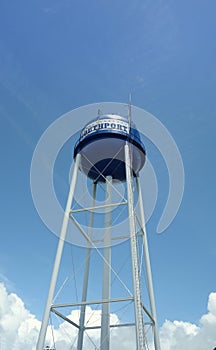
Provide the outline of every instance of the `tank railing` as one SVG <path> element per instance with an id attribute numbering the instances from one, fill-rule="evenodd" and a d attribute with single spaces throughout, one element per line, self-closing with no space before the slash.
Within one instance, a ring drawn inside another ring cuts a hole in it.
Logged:
<path id="1" fill-rule="evenodd" d="M 137 129 L 130 127 L 130 130 L 128 135 L 127 135 L 122 132 L 115 133 L 117 134 L 125 136 L 129 141 L 132 140 L 136 141 L 143 149 L 145 152 L 145 148 L 143 143 L 141 140 L 139 132 Z M 104 132 L 110 133 L 108 134 L 114 133 L 114 129 L 113 131 L 111 130 L 108 131 L 104 129 L 105 130 L 96 130 L 95 132 L 91 133 L 90 134 L 86 136 L 86 140 L 89 137 L 98 133 L 101 134 Z M 85 138 L 81 137 L 82 129 L 80 133 L 79 139 L 75 142 L 74 150 L 75 149 L 76 149 L 79 143 L 85 139 Z M 98 121 L 99 123 L 99 120 Z"/>
<path id="2" fill-rule="evenodd" d="M 96 135 L 97 133 L 99 134 L 106 133 L 110 134 L 111 133 L 115 133 L 115 129 L 109 129 L 109 131 L 105 129 L 99 129 L 86 135 L 85 137 L 81 136 L 83 128 L 80 133 L 79 139 L 77 140 L 75 144 L 74 149 L 76 149 L 77 145 L 86 138 L 87 140 L 87 138 L 93 136 L 91 135 Z M 116 134 L 125 135 L 126 138 L 128 136 L 123 132 L 122 131 L 118 131 L 118 133 Z M 100 120 L 96 122 L 100 123 L 99 122 Z"/>

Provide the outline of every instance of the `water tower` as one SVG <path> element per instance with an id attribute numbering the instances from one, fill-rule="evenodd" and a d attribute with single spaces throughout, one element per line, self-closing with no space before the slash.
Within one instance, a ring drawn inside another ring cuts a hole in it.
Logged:
<path id="1" fill-rule="evenodd" d="M 128 118 L 112 114 L 100 115 L 84 126 L 74 148 L 74 164 L 69 193 L 60 236 L 43 319 L 36 350 L 43 350 L 49 321 L 50 313 L 54 312 L 77 329 L 77 338 L 76 349 L 80 350 L 85 349 L 84 344 L 85 332 L 90 328 L 100 330 L 100 344 L 96 349 L 107 350 L 112 350 L 111 329 L 119 327 L 134 327 L 135 333 L 134 350 L 148 350 L 145 326 L 150 325 L 153 332 L 152 342 L 154 350 L 160 350 L 158 330 L 148 247 L 139 174 L 145 163 L 146 153 L 138 131 L 131 118 L 130 111 Z M 73 299 L 69 306 L 75 306 L 80 309 L 79 323 L 74 322 L 58 310 L 70 304 L 55 305 L 53 301 L 68 224 L 71 218 L 86 241 L 86 257 L 83 276 L 82 293 L 80 300 L 75 303 Z M 112 258 L 113 242 L 124 241 L 128 239 L 130 270 L 130 278 L 132 282 L 132 291 L 128 297 L 120 295 L 114 298 L 112 296 L 112 289 L 111 276 L 113 272 L 117 275 L 112 266 Z M 102 296 L 97 300 L 88 299 L 89 277 L 91 265 L 91 252 L 95 247 L 102 258 L 101 263 L 102 278 L 99 287 Z M 79 174 L 83 175 L 91 182 L 92 192 L 92 201 L 90 206 L 72 209 L 77 181 Z M 131 302 L 133 306 L 133 322 L 112 324 L 110 315 L 112 303 L 123 303 L 127 301 Z M 127 211 L 126 227 L 124 233 L 120 232 L 116 235 L 112 236 L 113 226 L 113 209 L 124 205 Z M 88 327 L 85 322 L 86 314 L 86 308 L 90 305 L 97 305 L 101 311 L 100 325 Z M 143 300 L 141 275 L 139 245 L 141 241 L 146 280 L 146 284 L 148 300 Z M 73 216 L 77 212 L 89 212 L 89 225 L 87 233 Z M 96 215 L 98 209 L 103 217 L 103 230 L 100 230 L 100 237 L 95 238 L 93 232 L 94 221 L 98 219 Z M 126 198 L 117 202 L 113 200 L 113 192 L 120 182 L 125 186 Z M 103 186 L 106 196 L 106 203 L 96 204 L 98 186 Z M 97 242 L 102 242 L 102 247 L 97 248 Z"/>

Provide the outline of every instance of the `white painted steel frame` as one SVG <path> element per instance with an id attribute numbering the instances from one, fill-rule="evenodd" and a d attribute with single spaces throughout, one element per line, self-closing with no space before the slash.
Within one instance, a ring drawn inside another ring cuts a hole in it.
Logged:
<path id="1" fill-rule="evenodd" d="M 130 150 L 128 143 L 125 146 L 125 155 L 126 177 L 127 188 L 128 204 L 128 208 L 129 220 L 130 232 L 131 254 L 132 271 L 134 294 L 134 309 L 135 317 L 136 339 L 136 346 L 137 350 L 146 350 L 144 329 L 144 325 L 142 305 L 141 289 L 140 280 L 139 263 L 138 258 L 137 239 L 135 221 L 135 216 L 134 201 L 132 181 L 133 177 L 131 163 L 132 165 Z"/>
<path id="2" fill-rule="evenodd" d="M 66 236 L 69 218 L 75 188 L 78 171 L 80 162 L 81 156 L 82 155 L 78 154 L 75 160 L 73 173 L 71 181 L 69 193 L 65 211 L 62 226 L 58 244 L 55 261 L 54 263 L 52 275 L 46 304 L 39 336 L 37 345 L 36 350 L 43 350 L 49 319 L 51 308 L 53 301 L 56 284 L 57 279 L 61 260 L 63 250 Z"/>
<path id="3" fill-rule="evenodd" d="M 137 175 L 136 181 L 138 196 L 139 213 L 140 213 L 141 228 L 143 233 L 142 236 L 144 255 L 147 281 L 147 285 L 149 297 L 151 312 L 151 316 L 149 315 L 152 320 L 153 320 L 153 324 L 154 340 L 155 350 L 160 350 L 159 332 L 158 327 L 156 309 L 154 294 L 152 276 L 150 260 L 148 245 L 146 229 L 145 224 L 144 209 L 143 205 L 142 194 L 139 175 L 138 177 Z"/>
<path id="4" fill-rule="evenodd" d="M 71 214 L 77 210 L 71 210 L 71 208 L 81 156 L 79 153 L 75 160 L 74 168 L 66 207 L 52 274 L 47 300 L 36 350 L 43 350 L 50 313 L 52 311 L 79 329 L 77 347 L 78 350 L 83 350 L 83 339 L 85 330 L 92 329 L 101 328 L 101 350 L 110 350 L 110 328 L 126 326 L 128 324 L 110 325 L 110 304 L 117 301 L 119 302 L 129 300 L 134 302 L 135 323 L 136 335 L 136 350 L 146 350 L 146 341 L 144 329 L 144 325 L 150 322 L 144 322 L 143 315 L 144 312 L 150 319 L 154 334 L 154 350 L 160 350 L 160 346 L 153 287 L 151 269 L 145 225 L 144 213 L 141 189 L 139 175 L 136 179 L 136 184 L 138 195 L 138 202 L 140 217 L 138 221 L 141 228 L 142 234 L 136 232 L 136 215 L 134 205 L 133 182 L 133 175 L 131 167 L 132 162 L 129 144 L 125 144 L 125 162 L 126 174 L 127 196 L 127 202 L 119 203 L 115 204 L 111 203 L 112 177 L 106 177 L 106 191 L 108 200 L 106 204 L 99 207 L 105 209 L 104 241 L 103 278 L 102 300 L 91 301 L 87 301 L 87 295 L 91 250 L 94 245 L 91 240 L 94 217 L 94 211 L 91 212 L 89 225 L 88 234 L 84 233 L 83 231 Z M 82 301 L 70 304 L 72 306 L 81 306 L 80 320 L 78 325 L 71 322 L 62 314 L 56 308 L 69 306 L 67 304 L 53 305 L 53 299 L 66 235 L 69 217 L 71 218 L 84 236 L 87 242 L 86 255 L 86 259 L 83 284 Z M 131 257 L 133 284 L 133 296 L 126 298 L 110 299 L 111 277 L 111 230 L 112 218 L 110 208 L 119 204 L 128 204 L 130 235 Z M 141 234 L 143 244 L 147 282 L 151 314 L 145 307 L 142 301 L 137 240 Z M 92 304 L 102 304 L 102 319 L 101 326 L 93 327 L 85 327 L 85 314 L 86 306 Z M 97 209 L 95 206 L 96 190 L 96 184 L 93 183 L 92 208 Z M 90 208 L 85 208 L 82 210 L 87 210 Z"/>
<path id="5" fill-rule="evenodd" d="M 83 284 L 82 299 L 83 305 L 82 303 L 80 312 L 79 329 L 77 346 L 77 350 L 82 350 L 83 346 L 83 342 L 85 327 L 85 317 L 86 305 L 88 287 L 89 273 L 90 264 L 91 248 L 91 244 L 88 240 L 86 251 L 86 257 L 84 275 Z M 88 230 L 88 235 L 91 240 L 92 237 L 92 229 L 94 221 L 94 211 L 91 211 L 90 216 L 90 218 Z M 92 185 L 92 207 L 96 206 L 95 205 L 96 191 L 96 185 L 94 182 Z"/>
<path id="6" fill-rule="evenodd" d="M 108 207 L 105 211 L 104 234 L 104 263 L 103 267 L 102 296 L 102 300 L 110 300 L 111 278 L 111 236 L 112 216 L 112 212 Z M 101 336 L 100 349 L 103 350 L 110 350 L 110 302 L 106 303 L 103 303 L 102 306 L 101 332 Z M 107 205 L 111 205 L 112 198 L 111 193 L 112 195 L 112 177 L 107 175 L 106 180 L 106 191 Z"/>

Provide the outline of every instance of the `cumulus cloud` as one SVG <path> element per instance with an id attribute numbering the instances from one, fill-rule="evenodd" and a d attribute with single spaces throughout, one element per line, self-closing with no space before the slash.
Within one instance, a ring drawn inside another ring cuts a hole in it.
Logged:
<path id="1" fill-rule="evenodd" d="M 8 294 L 7 290 L 3 284 L 0 284 L 0 342 L 2 350 L 7 350 L 13 348 L 19 349 L 20 350 L 25 348 L 26 345 L 29 349 L 33 349 L 32 344 L 35 344 L 37 339 L 39 328 L 40 330 L 40 322 L 26 309 L 22 300 L 14 293 Z"/>
<path id="2" fill-rule="evenodd" d="M 186 322 L 180 321 L 169 322 L 167 319 L 160 330 L 160 334 L 161 344 L 162 350 L 209 350 L 213 350 L 216 345 L 216 293 L 212 293 L 209 295 L 208 308 L 208 313 L 202 316 L 198 325 Z"/>
<path id="3" fill-rule="evenodd" d="M 12 348 L 19 350 L 27 349 L 31 350 L 35 350 L 41 322 L 26 309 L 22 300 L 14 293 L 8 293 L 4 285 L 0 283 L 0 350 L 8 350 Z M 168 320 L 165 321 L 160 330 L 161 350 L 213 350 L 216 345 L 216 293 L 211 293 L 209 296 L 207 313 L 201 317 L 198 325 L 187 322 L 176 320 L 172 322 Z M 77 334 L 77 329 L 64 321 L 54 328 L 54 334 L 56 349 L 61 350 L 67 350 L 72 349 L 71 345 L 74 340 L 74 349 L 76 348 Z M 133 327 L 123 327 L 121 328 L 113 328 L 111 331 L 111 349 L 116 350 L 120 348 L 123 350 L 130 350 L 135 348 L 135 336 Z M 100 330 L 89 330 L 84 342 L 84 348 L 89 350 L 99 347 Z M 92 313 L 92 309 L 87 306 L 87 318 L 89 321 L 88 325 L 100 325 L 101 315 L 100 310 L 96 310 L 91 317 Z M 53 334 L 49 326 L 47 333 L 46 345 L 52 345 Z M 79 310 L 73 310 L 69 316 L 74 321 L 78 324 L 79 316 Z M 111 320 L 114 325 L 119 322 L 117 315 L 111 313 Z M 149 343 L 149 349 L 153 348 Z"/>

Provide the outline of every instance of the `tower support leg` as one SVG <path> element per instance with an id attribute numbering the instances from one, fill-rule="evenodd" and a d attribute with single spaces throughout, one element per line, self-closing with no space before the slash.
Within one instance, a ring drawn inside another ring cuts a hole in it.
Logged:
<path id="1" fill-rule="evenodd" d="M 103 277 L 102 296 L 102 300 L 110 300 L 111 276 L 111 236 L 112 214 L 111 209 L 109 206 L 105 211 L 105 219 L 104 242 L 104 256 Z M 110 350 L 110 304 L 111 303 L 107 302 L 102 304 L 102 309 L 101 332 L 101 343 L 100 350 Z M 111 204 L 112 180 L 112 176 L 106 176 L 106 187 L 107 205 Z"/>
<path id="2" fill-rule="evenodd" d="M 90 258 L 91 252 L 91 244 L 88 240 L 88 245 L 86 249 L 86 257 L 84 275 L 83 285 L 82 298 L 82 302 L 86 302 L 87 298 L 88 281 L 89 277 Z M 84 329 L 85 323 L 85 316 L 86 306 L 85 304 L 81 306 L 80 317 L 79 325 L 80 327 L 78 336 L 77 349 L 78 350 L 82 350 L 83 348 L 83 343 L 84 333 L 85 327 Z M 90 219 L 88 233 L 89 238 L 92 239 L 92 229 L 94 221 L 94 211 L 92 211 L 90 215 Z M 94 182 L 92 185 L 92 207 L 96 206 L 95 205 L 96 189 L 96 185 Z"/>
<path id="3" fill-rule="evenodd" d="M 50 312 L 53 301 L 56 284 L 57 279 L 63 250 L 66 236 L 69 218 L 75 188 L 77 177 L 80 161 L 80 154 L 77 154 L 76 158 L 72 177 L 70 187 L 68 198 L 64 215 L 61 231 L 58 244 L 53 270 L 51 278 L 49 290 L 48 294 L 44 313 L 36 350 L 43 350 L 49 319 Z"/>
<path id="4" fill-rule="evenodd" d="M 151 312 L 154 323 L 153 327 L 154 333 L 154 338 L 155 350 L 160 350 L 160 346 L 159 335 L 157 320 L 155 301 L 153 287 L 151 268 L 149 253 L 147 237 L 145 225 L 144 210 L 142 196 L 140 181 L 139 175 L 136 179 L 137 188 L 138 194 L 138 202 L 140 215 L 141 227 L 143 232 L 142 237 L 144 253 L 146 271 L 147 281 L 148 292 L 149 296 Z"/>
<path id="5" fill-rule="evenodd" d="M 131 252 L 132 270 L 133 281 L 134 295 L 134 310 L 135 314 L 136 334 L 136 345 L 137 343 L 136 350 L 146 350 L 146 345 L 144 330 L 144 326 L 143 313 L 141 301 L 141 291 L 140 278 L 139 265 L 137 243 L 137 238 L 135 222 L 134 198 L 133 194 L 132 177 L 132 171 L 130 150 L 128 143 L 125 146 L 125 155 L 126 177 L 127 186 L 128 208 L 129 217 L 130 235 Z"/>

